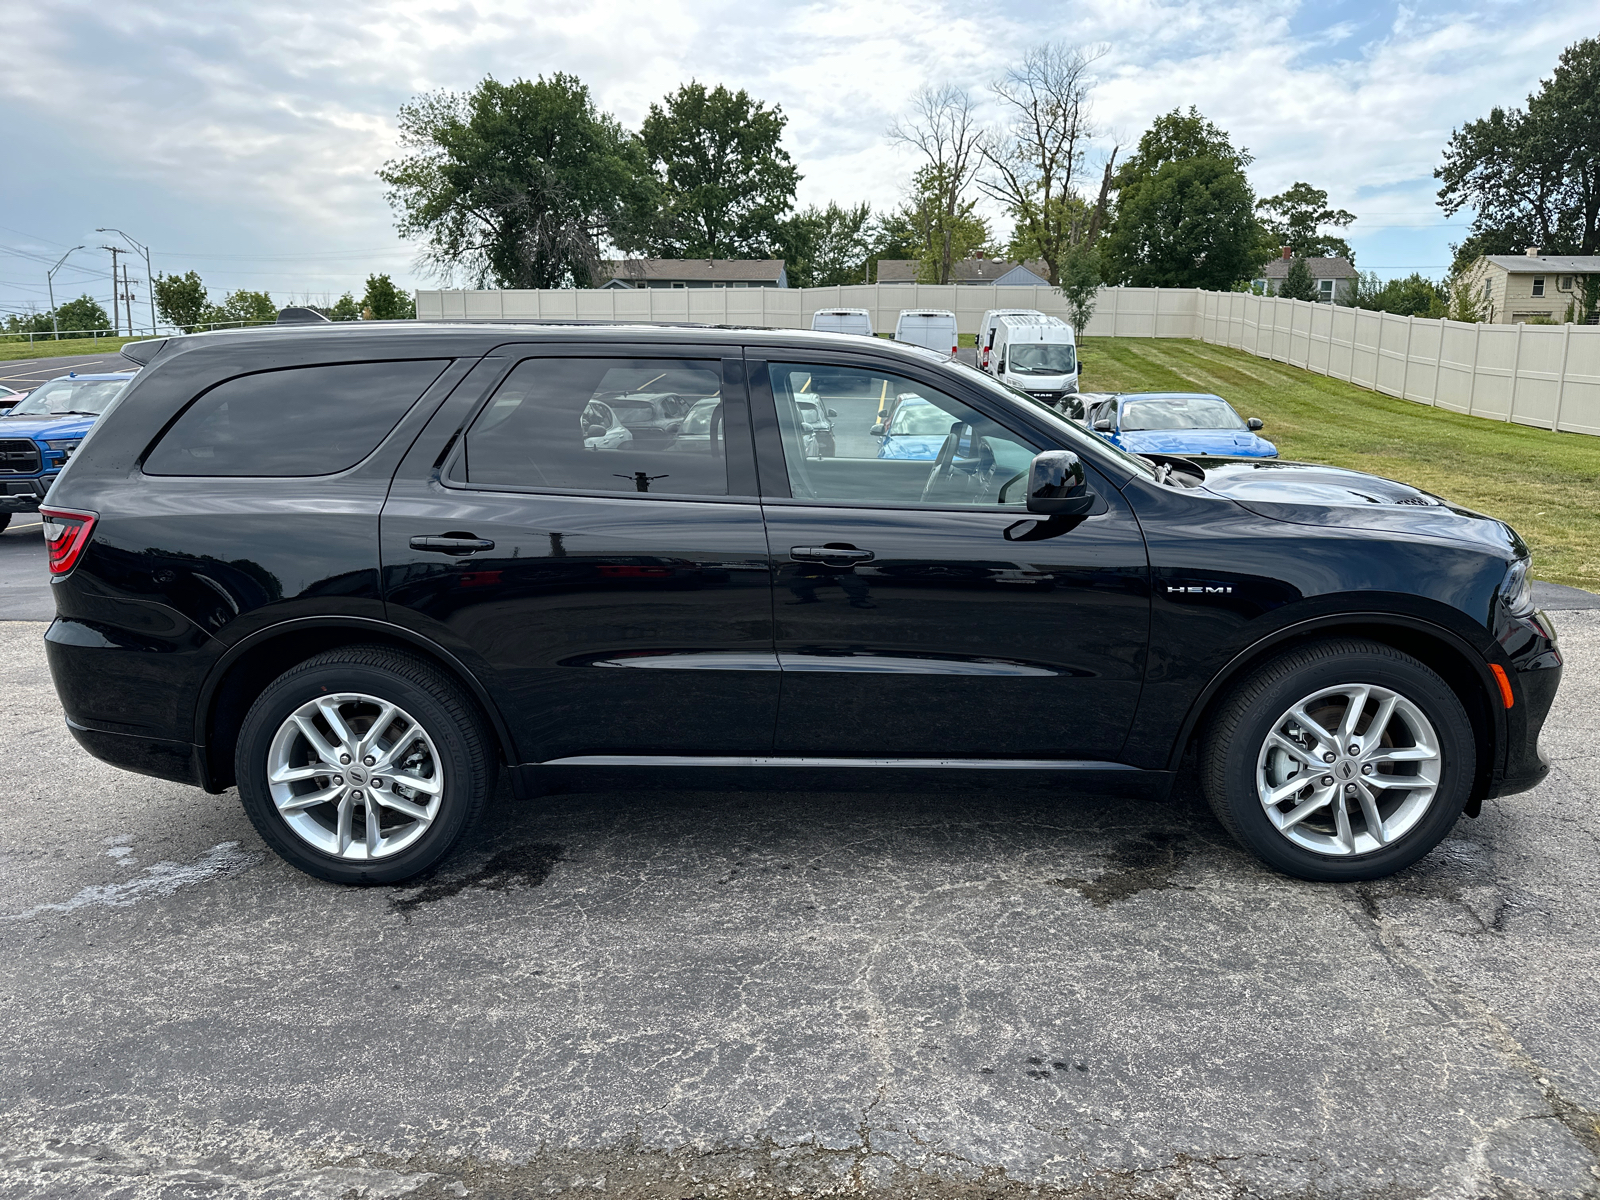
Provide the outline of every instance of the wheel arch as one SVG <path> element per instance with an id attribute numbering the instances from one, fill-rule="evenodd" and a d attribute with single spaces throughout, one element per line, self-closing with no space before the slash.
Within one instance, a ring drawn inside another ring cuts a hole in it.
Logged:
<path id="1" fill-rule="evenodd" d="M 1466 812 L 1475 817 L 1501 766 L 1507 739 L 1505 712 L 1492 699 L 1500 693 L 1485 658 L 1458 634 L 1436 623 L 1399 614 L 1375 612 L 1339 614 L 1310 619 L 1272 632 L 1238 653 L 1216 673 L 1189 708 L 1171 752 L 1168 767 L 1175 772 L 1191 743 L 1203 732 L 1207 720 L 1240 680 L 1263 663 L 1298 644 L 1338 636 L 1361 637 L 1390 646 L 1416 658 L 1440 675 L 1462 702 L 1479 746 L 1489 745 L 1491 753 L 1480 755 Z"/>
<path id="2" fill-rule="evenodd" d="M 491 730 L 503 763 L 516 764 L 515 746 L 503 716 L 482 682 L 458 657 L 429 639 L 384 621 L 358 617 L 310 617 L 284 621 L 251 634 L 227 650 L 209 672 L 197 700 L 194 739 L 201 752 L 206 791 L 217 793 L 233 783 L 233 752 L 245 713 L 262 687 L 288 669 L 318 653 L 348 645 L 369 644 L 386 645 L 416 653 L 461 685 Z"/>

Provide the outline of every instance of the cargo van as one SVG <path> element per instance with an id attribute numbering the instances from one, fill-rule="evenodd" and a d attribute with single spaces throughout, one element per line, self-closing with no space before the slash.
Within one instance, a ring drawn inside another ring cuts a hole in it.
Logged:
<path id="1" fill-rule="evenodd" d="M 1045 316 L 1041 311 L 1025 309 L 1000 309 L 986 311 L 977 336 L 977 365 L 982 369 L 987 369 L 999 319 L 1006 316 Z"/>
<path id="2" fill-rule="evenodd" d="M 1035 315 L 1002 316 L 998 319 L 988 364 L 988 372 L 1005 383 L 1058 407 L 1064 399 L 1078 392 L 1079 375 L 1074 329 L 1056 317 Z"/>
<path id="3" fill-rule="evenodd" d="M 948 310 L 901 310 L 897 321 L 894 340 L 923 347 L 954 356 L 959 345 L 955 313 Z"/>
<path id="4" fill-rule="evenodd" d="M 874 333 L 869 310 L 862 308 L 835 308 L 819 310 L 813 314 L 811 326 L 812 331 L 820 331 L 851 334 L 872 337 Z"/>

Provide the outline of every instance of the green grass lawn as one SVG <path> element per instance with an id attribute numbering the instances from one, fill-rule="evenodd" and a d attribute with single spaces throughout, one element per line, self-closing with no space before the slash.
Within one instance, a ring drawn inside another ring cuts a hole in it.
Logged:
<path id="1" fill-rule="evenodd" d="M 130 341 L 148 340 L 148 335 L 132 338 L 109 337 L 53 340 L 36 340 L 30 345 L 26 340 L 16 341 L 0 338 L 0 361 L 66 356 L 114 353 Z"/>
<path id="2" fill-rule="evenodd" d="M 1081 343 L 1086 361 L 1081 387 L 1086 391 L 1191 390 L 1214 392 L 1229 400 L 1242 416 L 1264 419 L 1262 434 L 1277 443 L 1282 457 L 1338 465 L 1397 479 L 1509 522 L 1533 549 L 1534 577 L 1600 592 L 1600 437 L 1554 432 L 1457 414 L 1390 397 L 1238 351 L 1189 340 L 1089 338 Z"/>

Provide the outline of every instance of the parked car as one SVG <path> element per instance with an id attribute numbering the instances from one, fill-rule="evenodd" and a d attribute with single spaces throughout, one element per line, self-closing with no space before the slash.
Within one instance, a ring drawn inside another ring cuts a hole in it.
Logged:
<path id="1" fill-rule="evenodd" d="M 26 393 L 15 390 L 0 384 L 0 416 L 4 416 L 21 401 Z"/>
<path id="2" fill-rule="evenodd" d="M 96 374 L 72 374 L 42 383 L 13 406 L 0 423 L 0 530 L 6 529 L 15 513 L 36 511 L 52 483 L 104 411 L 128 384 L 133 372 Z"/>
<path id="3" fill-rule="evenodd" d="M 681 431 L 684 419 L 699 398 L 681 396 L 675 393 L 635 394 L 630 393 L 606 397 L 611 409 L 641 447 L 666 448 L 674 442 Z"/>
<path id="4" fill-rule="evenodd" d="M 919 346 L 955 357 L 959 344 L 955 314 L 948 310 L 901 310 L 898 318 L 894 337 L 895 341 Z"/>
<path id="5" fill-rule="evenodd" d="M 1065 398 L 1077 392 L 1079 380 L 1075 333 L 1071 326 L 1057 318 L 1039 314 L 1001 316 L 997 321 L 987 370 L 999 380 L 1054 406 L 1059 406 Z"/>
<path id="6" fill-rule="evenodd" d="M 715 396 L 698 399 L 685 416 L 678 436 L 670 448 L 679 453 L 711 453 L 714 444 L 720 445 L 724 435 L 718 409 L 721 403 L 720 398 Z"/>
<path id="7" fill-rule="evenodd" d="M 59 475 L 42 513 L 56 615 L 44 643 L 70 733 L 93 755 L 128 769 L 239 796 L 261 837 L 291 863 L 326 880 L 372 883 L 403 881 L 437 864 L 479 819 L 503 769 L 520 798 L 583 773 L 618 772 L 640 787 L 727 772 L 847 767 L 897 788 L 951 769 L 995 787 L 1028 771 L 1096 793 L 1164 794 L 1193 752 L 1208 801 L 1231 835 L 1274 868 L 1314 880 L 1369 880 L 1414 863 L 1489 799 L 1532 787 L 1548 772 L 1537 739 L 1562 675 L 1562 648 L 1532 601 L 1527 547 L 1507 525 L 1402 484 L 1357 472 L 1276 461 L 1147 462 L 967 365 L 887 342 L 841 348 L 809 332 L 712 328 L 352 322 L 214 333 L 133 344 L 123 351 L 144 367 Z M 724 456 L 594 444 L 584 411 L 660 370 L 715 373 L 728 432 Z M 837 457 L 808 458 L 797 404 L 819 364 L 861 376 L 853 393 L 908 395 L 946 432 L 933 458 L 896 459 L 841 440 Z"/>
<path id="8" fill-rule="evenodd" d="M 838 416 L 838 412 L 819 400 L 800 397 L 795 401 L 798 414 L 805 431 L 814 440 L 817 456 L 832 457 L 836 452 L 836 443 L 833 420 Z"/>
<path id="9" fill-rule="evenodd" d="M 1256 434 L 1264 425 L 1260 419 L 1243 420 L 1221 396 L 1198 393 L 1127 393 L 1097 405 L 1090 426 L 1113 444 L 1132 453 L 1267 458 L 1277 458 L 1277 446 Z"/>
<path id="10" fill-rule="evenodd" d="M 633 432 L 621 422 L 609 405 L 600 400 L 592 400 L 585 406 L 579 420 L 583 431 L 583 446 L 589 450 L 615 450 L 630 446 L 633 441 Z"/>
<path id="11" fill-rule="evenodd" d="M 873 337 L 874 333 L 869 310 L 862 308 L 836 308 L 819 310 L 812 315 L 811 330 Z"/>
<path id="12" fill-rule="evenodd" d="M 980 325 L 976 340 L 977 350 L 977 362 L 980 369 L 988 369 L 996 330 L 1000 318 L 1007 316 L 1029 316 L 1044 317 L 1043 313 L 1038 310 L 1026 309 L 997 309 L 986 311 Z"/>

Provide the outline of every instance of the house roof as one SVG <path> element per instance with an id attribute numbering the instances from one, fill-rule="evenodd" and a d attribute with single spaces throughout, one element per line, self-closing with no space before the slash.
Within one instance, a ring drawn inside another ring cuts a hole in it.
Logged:
<path id="1" fill-rule="evenodd" d="M 781 279 L 786 264 L 781 259 L 769 260 L 707 259 L 680 260 L 663 259 L 628 259 L 607 264 L 609 278 L 629 282 L 700 280 L 711 282 L 769 282 Z"/>
<path id="2" fill-rule="evenodd" d="M 1034 274 L 1043 282 L 1048 279 L 1048 269 L 1042 260 L 1031 260 L 1022 264 L 985 258 L 981 259 L 965 259 L 952 264 L 951 271 L 952 282 L 964 284 L 992 284 L 1020 266 Z M 917 283 L 920 261 L 914 259 L 908 260 L 878 259 L 878 283 Z"/>
<path id="3" fill-rule="evenodd" d="M 1486 255 L 1487 261 L 1509 273 L 1522 274 L 1538 274 L 1561 273 L 1585 274 L 1600 272 L 1600 256 L 1542 256 L 1532 257 L 1525 255 Z"/>
<path id="4" fill-rule="evenodd" d="M 1355 278 L 1358 273 L 1351 262 L 1343 257 L 1312 256 L 1304 259 L 1313 279 L 1334 278 L 1332 279 Z M 1268 262 L 1262 272 L 1262 277 L 1269 279 L 1281 279 L 1286 277 L 1291 261 L 1280 257 Z"/>

